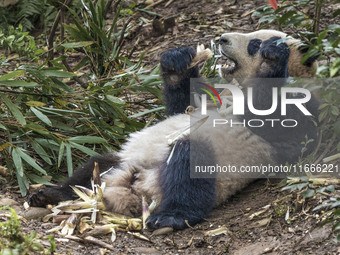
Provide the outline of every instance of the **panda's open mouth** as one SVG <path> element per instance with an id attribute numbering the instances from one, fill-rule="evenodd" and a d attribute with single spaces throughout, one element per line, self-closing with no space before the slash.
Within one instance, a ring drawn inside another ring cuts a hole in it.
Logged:
<path id="1" fill-rule="evenodd" d="M 218 61 L 218 63 L 220 66 L 222 72 L 230 73 L 230 74 L 234 72 L 238 69 L 239 66 L 237 61 L 233 58 L 224 53 L 223 50 L 220 50 L 220 52 L 222 56 Z"/>

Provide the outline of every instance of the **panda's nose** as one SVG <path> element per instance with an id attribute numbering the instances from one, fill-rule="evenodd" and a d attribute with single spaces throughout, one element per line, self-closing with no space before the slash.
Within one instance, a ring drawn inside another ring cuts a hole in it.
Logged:
<path id="1" fill-rule="evenodd" d="M 221 38 L 219 40 L 219 44 L 224 45 L 229 45 L 232 43 L 228 40 L 229 39 L 223 36 L 221 36 Z"/>

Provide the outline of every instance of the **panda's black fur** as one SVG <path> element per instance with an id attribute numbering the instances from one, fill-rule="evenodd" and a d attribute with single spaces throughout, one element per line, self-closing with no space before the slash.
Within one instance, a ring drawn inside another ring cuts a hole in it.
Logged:
<path id="1" fill-rule="evenodd" d="M 172 146 L 168 146 L 166 135 L 183 128 L 191 121 L 184 112 L 190 103 L 190 78 L 199 78 L 198 66 L 187 70 L 196 53 L 192 48 L 178 48 L 167 51 L 161 58 L 161 67 L 164 84 L 164 92 L 167 111 L 170 117 L 154 126 L 132 134 L 128 141 L 119 153 L 112 153 L 92 158 L 64 183 L 55 188 L 46 188 L 33 194 L 30 198 L 30 205 L 35 206 L 41 206 L 52 203 L 73 198 L 69 185 L 83 185 L 88 186 L 93 170 L 94 162 L 98 162 L 101 171 L 111 170 L 102 177 L 108 185 L 104 192 L 104 197 L 108 210 L 131 215 L 137 215 L 141 213 L 141 196 L 145 195 L 149 200 L 156 200 L 158 206 L 155 212 L 147 219 L 148 227 L 152 229 L 169 226 L 179 230 L 198 223 L 208 216 L 211 210 L 250 182 L 246 179 L 190 178 L 190 164 L 205 165 L 212 165 L 221 161 L 241 162 L 261 164 L 274 163 L 295 163 L 301 154 L 302 144 L 306 136 L 315 141 L 308 144 L 308 152 L 311 152 L 317 139 L 317 130 L 313 122 L 293 106 L 288 105 L 286 118 L 295 118 L 299 124 L 295 129 L 273 128 L 258 129 L 252 128 L 239 128 L 231 131 L 227 129 L 221 139 L 209 138 L 204 125 L 201 132 L 191 138 L 185 137 Z M 272 102 L 262 99 L 271 97 L 271 87 L 275 86 L 280 88 L 285 85 L 284 78 L 288 78 L 288 62 L 290 50 L 286 43 L 277 44 L 277 36 L 264 41 L 252 40 L 247 49 L 249 56 L 258 56 L 264 60 L 265 64 L 258 67 L 252 76 L 266 78 L 279 78 L 276 83 L 265 79 L 253 86 L 254 97 L 253 101 L 255 109 L 268 109 Z M 311 113 L 316 116 L 318 103 L 313 97 L 306 106 Z M 265 118 L 280 118 L 280 107 L 272 115 Z M 247 120 L 255 117 L 247 110 L 242 118 Z M 266 117 L 256 116 L 257 120 Z M 171 159 L 167 162 L 171 151 Z"/>

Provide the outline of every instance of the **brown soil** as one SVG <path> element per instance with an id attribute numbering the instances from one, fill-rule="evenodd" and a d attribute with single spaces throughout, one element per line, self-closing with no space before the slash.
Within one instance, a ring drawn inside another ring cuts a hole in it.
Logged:
<path id="1" fill-rule="evenodd" d="M 194 227 L 182 231 L 178 231 L 162 236 L 151 237 L 151 242 L 140 240 L 122 232 L 117 232 L 117 239 L 114 243 L 114 250 L 106 254 L 236 254 L 240 255 L 273 254 L 340 254 L 340 250 L 333 240 L 334 236 L 331 232 L 331 226 L 320 227 L 320 216 L 311 210 L 316 206 L 316 200 L 304 201 L 287 192 L 283 192 L 278 186 L 278 181 L 259 180 L 253 183 L 222 206 L 214 210 L 206 221 Z M 169 17 L 175 16 L 175 27 L 170 20 L 170 28 L 166 31 L 151 25 L 136 31 L 125 46 L 128 50 L 138 41 L 132 58 L 138 58 L 141 51 L 146 51 L 145 62 L 152 65 L 158 62 L 162 52 L 173 47 L 184 46 L 196 46 L 198 42 L 209 46 L 211 40 L 217 40 L 222 33 L 233 31 L 250 32 L 259 28 L 257 20 L 250 16 L 254 9 L 268 2 L 264 0 L 247 1 L 241 0 L 208 0 L 202 1 L 192 0 L 172 1 L 166 0 L 148 10 Z M 63 241 L 61 236 L 52 234 L 55 238 L 57 249 L 55 254 L 104 254 L 104 249 L 95 245 L 71 241 L 67 242 Z M 39 220 L 31 220 L 22 223 L 23 231 L 28 232 L 36 231 L 44 245 L 48 246 L 48 240 L 43 238 L 48 236 L 47 231 L 53 227 L 53 223 L 43 223 Z M 22 205 L 25 199 L 20 198 L 12 184 L 0 185 L 0 201 L 4 198 L 11 198 L 19 202 L 18 210 L 23 210 Z M 224 226 L 228 229 L 228 233 L 212 237 L 203 235 L 206 231 L 215 229 Z M 140 12 L 132 22 L 134 26 L 138 23 L 141 16 L 151 21 L 155 16 Z M 109 237 L 102 237 L 109 244 Z M 151 232 L 142 233 L 149 237 Z M 253 214 L 265 210 L 260 215 Z M 169 6 L 165 7 L 168 2 L 172 2 Z M 161 25 L 165 23 L 160 19 Z"/>
<path id="2" fill-rule="evenodd" d="M 334 236 L 331 232 L 331 226 L 327 225 L 323 227 L 320 226 L 320 216 L 311 210 L 316 206 L 316 200 L 305 201 L 297 199 L 294 195 L 280 190 L 278 181 L 258 180 L 250 185 L 240 193 L 234 196 L 224 205 L 214 210 L 206 221 L 192 228 L 175 232 L 162 236 L 151 237 L 149 242 L 137 239 L 123 232 L 117 232 L 117 240 L 113 243 L 114 249 L 106 254 L 233 254 L 242 255 L 273 254 L 340 254 L 340 250 L 333 240 Z M 65 242 L 62 236 L 53 233 L 57 247 L 56 254 L 99 254 L 105 250 L 95 245 L 71 241 Z M 42 241 L 48 248 L 48 241 L 43 238 L 49 235 L 47 231 L 56 225 L 49 223 L 43 223 L 39 220 L 31 220 L 22 223 L 23 231 L 29 233 L 35 230 Z M 0 200 L 5 197 L 19 201 L 19 205 L 23 204 L 24 200 L 14 193 L 10 185 L 4 185 L 0 190 Z M 223 225 L 228 229 L 228 233 L 215 236 L 205 236 L 206 231 L 217 229 Z M 107 243 L 111 243 L 108 236 L 99 237 Z M 152 233 L 144 230 L 143 235 L 149 237 Z M 23 210 L 22 206 L 14 206 L 15 208 Z M 289 220 L 285 219 L 289 210 Z"/>

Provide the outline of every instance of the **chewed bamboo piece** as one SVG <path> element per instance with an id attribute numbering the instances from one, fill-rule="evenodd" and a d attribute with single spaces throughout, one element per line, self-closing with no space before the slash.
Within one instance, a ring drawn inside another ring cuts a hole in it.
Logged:
<path id="1" fill-rule="evenodd" d="M 207 48 L 208 49 L 205 49 L 203 44 L 197 46 L 197 51 L 196 55 L 193 59 L 189 67 L 190 68 L 191 68 L 202 63 L 207 60 L 208 60 L 213 57 L 213 54 L 211 50 Z"/>

